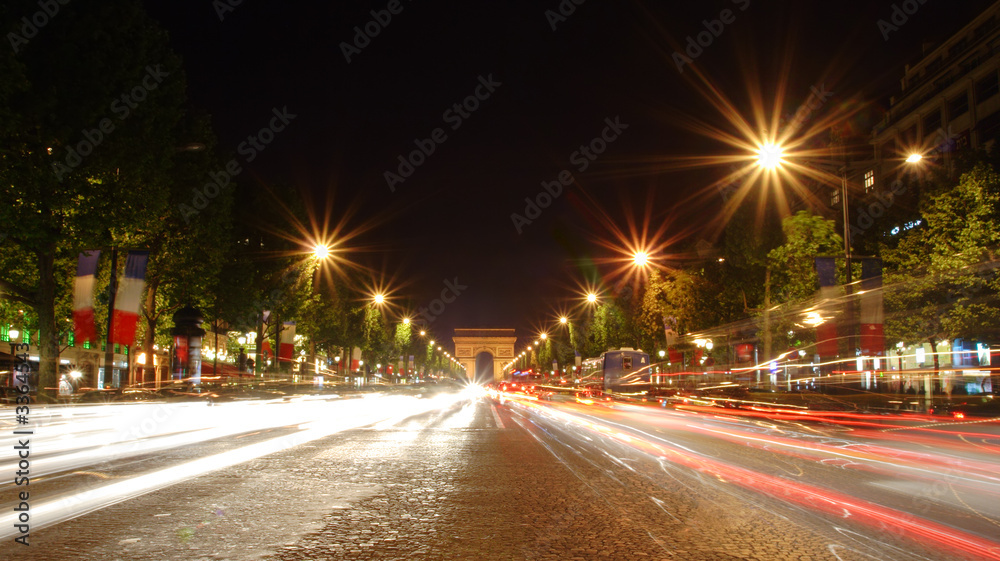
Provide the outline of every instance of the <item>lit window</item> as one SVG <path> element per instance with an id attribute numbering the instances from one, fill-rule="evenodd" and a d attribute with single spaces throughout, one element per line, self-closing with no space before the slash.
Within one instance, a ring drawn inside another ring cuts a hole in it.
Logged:
<path id="1" fill-rule="evenodd" d="M 874 175 L 874 170 L 867 170 L 864 175 L 864 185 L 866 193 L 872 190 L 874 186 L 875 182 Z"/>

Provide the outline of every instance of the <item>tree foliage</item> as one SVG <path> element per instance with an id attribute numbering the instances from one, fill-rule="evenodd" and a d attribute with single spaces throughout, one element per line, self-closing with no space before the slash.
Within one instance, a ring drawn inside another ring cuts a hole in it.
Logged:
<path id="1" fill-rule="evenodd" d="M 921 214 L 926 226 L 907 232 L 896 248 L 884 251 L 886 284 L 887 336 L 906 341 L 933 340 L 958 337 L 996 336 L 1000 322 L 1000 281 L 997 274 L 997 259 L 1000 248 L 1000 176 L 990 165 L 980 164 L 961 176 L 957 184 L 940 188 L 926 197 L 921 205 Z"/>

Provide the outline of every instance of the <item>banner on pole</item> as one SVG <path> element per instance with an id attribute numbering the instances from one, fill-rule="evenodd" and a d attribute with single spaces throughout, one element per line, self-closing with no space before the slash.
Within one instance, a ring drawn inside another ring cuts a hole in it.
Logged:
<path id="1" fill-rule="evenodd" d="M 284 322 L 280 340 L 280 346 L 278 352 L 278 356 L 279 360 L 289 361 L 293 360 L 294 350 L 294 342 L 296 326 L 295 322 Z"/>
<path id="2" fill-rule="evenodd" d="M 149 255 L 149 251 L 130 251 L 127 255 L 124 278 L 118 287 L 113 314 L 112 331 L 110 339 L 111 343 L 132 346 L 134 342 L 136 330 L 143 294 L 145 277 Z"/>
<path id="3" fill-rule="evenodd" d="M 872 356 L 883 356 L 885 351 L 884 332 L 884 316 L 882 282 L 882 267 L 881 260 L 876 258 L 864 258 L 862 262 L 862 272 L 860 300 L 860 345 L 863 355 Z"/>
<path id="4" fill-rule="evenodd" d="M 73 311 L 74 323 L 74 336 L 77 343 L 81 344 L 85 342 L 96 342 L 96 332 L 93 307 L 95 278 L 101 251 L 96 250 L 83 252 L 79 254 L 77 271 L 74 286 L 74 307 Z"/>
<path id="5" fill-rule="evenodd" d="M 817 295 L 819 303 L 817 312 L 821 317 L 821 322 L 815 326 L 816 340 L 816 353 L 825 358 L 838 356 L 838 340 L 837 323 L 833 320 L 834 310 L 830 303 L 835 302 L 839 294 L 836 278 L 836 263 L 835 258 L 819 257 L 815 259 L 820 288 Z"/>

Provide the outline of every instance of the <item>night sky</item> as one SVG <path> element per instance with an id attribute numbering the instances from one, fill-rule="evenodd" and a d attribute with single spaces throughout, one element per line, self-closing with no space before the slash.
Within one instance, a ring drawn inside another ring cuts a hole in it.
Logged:
<path id="1" fill-rule="evenodd" d="M 793 114 L 817 86 L 832 94 L 814 118 L 861 103 L 864 108 L 853 118 L 868 131 L 899 83 L 904 63 L 918 61 L 923 42 L 945 39 L 991 2 L 930 0 L 894 4 L 916 11 L 886 37 L 877 20 L 892 21 L 893 2 L 823 2 L 732 0 L 713 2 L 564 1 L 448 2 L 314 2 L 246 0 L 184 2 L 148 0 L 149 11 L 170 32 L 175 49 L 184 59 L 192 103 L 211 115 L 224 155 L 236 155 L 239 143 L 268 123 L 276 107 L 296 116 L 239 178 L 242 190 L 272 183 L 292 184 L 317 204 L 312 209 L 322 222 L 330 199 L 334 224 L 354 208 L 347 229 L 370 228 L 347 244 L 348 257 L 372 270 L 356 277 L 388 285 L 412 309 L 428 306 L 457 278 L 461 292 L 429 326 L 440 337 L 449 339 L 455 327 L 516 327 L 523 336 L 553 320 L 599 270 L 614 284 L 611 267 L 592 265 L 614 254 L 599 241 L 614 241 L 613 231 L 648 219 L 652 232 L 663 229 L 667 253 L 678 254 L 709 234 L 703 226 L 717 219 L 723 200 L 712 184 L 731 170 L 730 164 L 678 170 L 685 158 L 731 155 L 735 149 L 701 132 L 708 127 L 741 137 L 732 119 L 709 103 L 706 92 L 717 89 L 753 129 L 764 130 L 772 113 Z M 575 181 L 518 232 L 511 214 L 525 215 L 526 197 L 535 198 L 566 169 Z M 399 158 L 416 150 L 415 139 L 435 149 L 404 181 L 390 189 L 384 172 L 399 172 Z M 679 70 L 674 54 L 707 28 L 712 41 Z M 616 137 L 592 161 L 575 151 L 603 134 Z M 387 25 L 374 24 L 371 11 L 396 10 Z M 357 47 L 355 26 L 379 32 Z M 452 107 L 478 92 L 480 96 L 463 115 Z M 606 118 L 624 125 L 605 133 Z M 753 99 L 759 99 L 764 111 L 755 115 Z"/>

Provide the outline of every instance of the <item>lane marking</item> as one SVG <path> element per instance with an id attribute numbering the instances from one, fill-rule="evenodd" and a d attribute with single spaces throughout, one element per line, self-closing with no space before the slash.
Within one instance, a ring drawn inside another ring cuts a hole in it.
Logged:
<path id="1" fill-rule="evenodd" d="M 491 404 L 490 407 L 496 424 L 499 429 L 505 429 L 505 426 L 500 417 L 496 408 L 494 404 Z"/>

